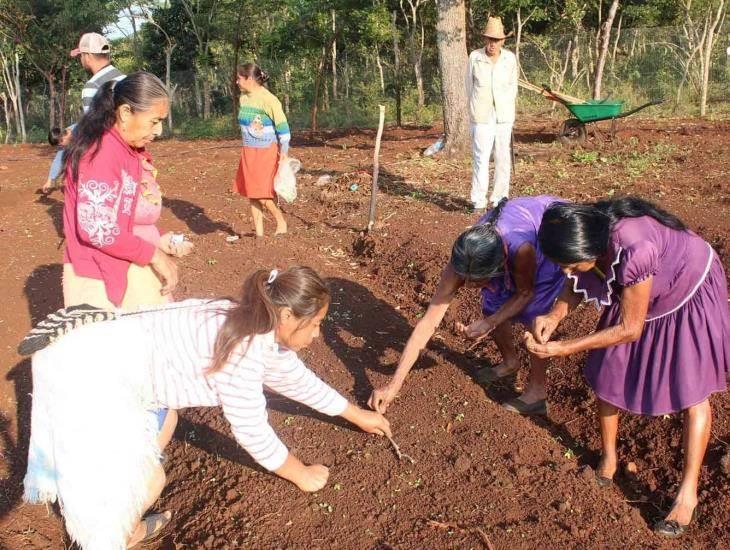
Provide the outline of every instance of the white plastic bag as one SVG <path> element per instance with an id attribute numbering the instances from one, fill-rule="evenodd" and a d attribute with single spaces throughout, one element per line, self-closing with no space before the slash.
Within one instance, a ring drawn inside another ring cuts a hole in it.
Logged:
<path id="1" fill-rule="evenodd" d="M 295 175 L 299 170 L 301 166 L 301 162 L 297 159 L 293 158 L 287 158 L 285 162 L 280 162 L 274 181 L 274 189 L 277 195 L 283 199 L 288 203 L 292 203 L 297 198 L 296 179 Z"/>

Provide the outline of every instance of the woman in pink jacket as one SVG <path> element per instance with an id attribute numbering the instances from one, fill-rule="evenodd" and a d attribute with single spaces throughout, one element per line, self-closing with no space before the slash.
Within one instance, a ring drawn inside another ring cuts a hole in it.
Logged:
<path id="1" fill-rule="evenodd" d="M 145 147 L 161 134 L 163 121 L 169 109 L 169 100 L 164 85 L 151 73 L 137 72 L 118 82 L 107 82 L 96 95 L 90 109 L 77 125 L 65 155 L 66 191 L 63 217 L 66 242 L 63 283 L 64 301 L 66 306 L 85 303 L 107 309 L 134 309 L 141 305 L 152 305 L 166 302 L 178 281 L 177 267 L 170 256 L 181 256 L 191 252 L 192 244 L 188 242 L 177 242 L 171 232 L 161 236 L 156 226 L 161 210 L 161 192 L 155 180 L 155 172 Z"/>

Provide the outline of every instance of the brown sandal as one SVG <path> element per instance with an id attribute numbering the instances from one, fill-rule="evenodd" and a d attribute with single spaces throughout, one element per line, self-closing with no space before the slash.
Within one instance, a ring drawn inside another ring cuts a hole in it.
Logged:
<path id="1" fill-rule="evenodd" d="M 489 385 L 499 380 L 515 376 L 519 370 L 519 367 L 500 376 L 496 371 L 497 368 L 501 367 L 504 363 L 500 363 L 492 367 L 484 367 L 477 370 L 474 377 L 477 382 L 482 385 Z"/>
<path id="2" fill-rule="evenodd" d="M 158 537 L 171 520 L 172 514 L 169 510 L 162 513 L 152 514 L 145 517 L 141 520 L 145 527 L 145 536 L 133 545 L 128 547 L 128 549 L 138 548 L 140 545 L 148 543 Z"/>

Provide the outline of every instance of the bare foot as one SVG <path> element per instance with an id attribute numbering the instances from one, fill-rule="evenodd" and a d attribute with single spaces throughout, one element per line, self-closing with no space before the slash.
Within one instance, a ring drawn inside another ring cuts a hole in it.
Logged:
<path id="1" fill-rule="evenodd" d="M 288 224 L 284 223 L 278 225 L 274 234 L 275 236 L 279 235 L 283 235 L 287 233 L 288 229 L 287 225 Z"/>
<path id="2" fill-rule="evenodd" d="M 689 499 L 681 501 L 675 501 L 672 508 L 665 518 L 666 521 L 674 520 L 680 525 L 685 526 L 691 524 L 693 513 L 697 505 L 697 500 L 696 496 L 692 502 Z"/>

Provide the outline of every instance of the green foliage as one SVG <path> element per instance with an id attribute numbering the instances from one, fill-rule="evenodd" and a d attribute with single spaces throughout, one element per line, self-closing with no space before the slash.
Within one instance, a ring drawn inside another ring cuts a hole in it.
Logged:
<path id="1" fill-rule="evenodd" d="M 174 132 L 174 136 L 194 139 L 229 139 L 237 137 L 240 135 L 239 127 L 234 125 L 230 116 L 217 116 L 205 120 L 201 118 L 189 118 L 177 127 Z"/>

